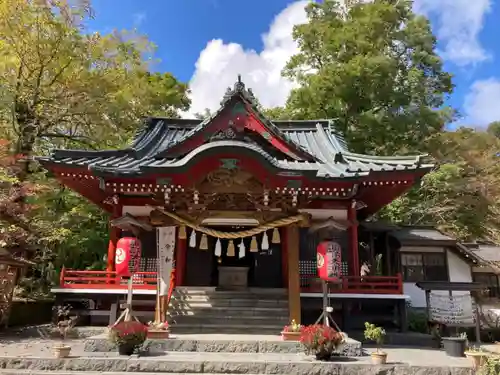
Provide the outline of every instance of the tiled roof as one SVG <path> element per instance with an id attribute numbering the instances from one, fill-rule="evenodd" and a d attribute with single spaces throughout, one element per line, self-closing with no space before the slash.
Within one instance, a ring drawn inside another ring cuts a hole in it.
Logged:
<path id="1" fill-rule="evenodd" d="M 91 151 L 67 150 L 57 150 L 53 152 L 50 158 L 40 158 L 41 161 L 74 166 L 82 166 L 97 170 L 110 171 L 120 174 L 139 174 L 151 168 L 157 168 L 180 167 L 188 163 L 195 155 L 212 148 L 223 147 L 238 147 L 254 151 L 266 159 L 278 169 L 299 172 L 310 172 L 323 177 L 348 177 L 365 176 L 371 172 L 384 171 L 404 171 L 420 169 L 431 169 L 434 165 L 421 163 L 421 156 L 401 157 L 382 157 L 354 154 L 347 151 L 344 139 L 333 131 L 330 121 L 278 121 L 274 123 L 285 135 L 289 139 L 298 144 L 304 150 L 315 157 L 318 161 L 302 161 L 279 159 L 271 156 L 258 145 L 230 140 L 210 142 L 180 158 L 157 158 L 158 154 L 163 154 L 179 140 L 189 135 L 199 120 L 190 120 L 153 118 L 148 120 L 147 124 L 137 135 L 130 148 L 121 150 Z"/>
<path id="2" fill-rule="evenodd" d="M 436 242 L 436 243 L 443 242 L 454 243 L 457 241 L 451 237 L 446 235 L 435 229 L 428 227 L 401 227 L 396 230 L 391 232 L 391 236 L 395 237 L 399 242 L 403 244 L 412 243 L 423 243 Z"/>
<path id="3" fill-rule="evenodd" d="M 500 264 L 500 248 L 499 246 L 491 245 L 480 245 L 476 247 L 478 248 L 471 248 L 471 251 L 477 255 L 477 256 L 486 261 L 497 263 L 497 265 Z"/>
<path id="4" fill-rule="evenodd" d="M 425 155 L 396 157 L 382 157 L 349 153 L 344 137 L 335 130 L 333 122 L 328 120 L 298 121 L 271 121 L 265 118 L 253 104 L 251 91 L 245 89 L 239 80 L 234 89 L 229 91 L 223 101 L 221 108 L 212 116 L 204 120 L 157 118 L 150 118 L 138 132 L 132 144 L 128 149 L 100 151 L 55 150 L 49 158 L 38 158 L 42 163 L 86 167 L 97 172 L 119 175 L 141 174 L 160 168 L 179 168 L 187 164 L 194 156 L 217 148 L 238 147 L 243 152 L 251 152 L 269 161 L 276 169 L 288 172 L 311 174 L 319 177 L 342 178 L 365 176 L 373 172 L 421 170 L 425 172 L 433 168 L 433 164 L 425 164 L 423 159 Z M 251 104 L 256 115 L 270 131 L 304 155 L 299 161 L 292 158 L 271 156 L 258 142 L 227 140 L 213 140 L 183 155 L 172 154 L 168 151 L 199 132 L 203 132 L 206 127 L 222 110 L 228 101 L 235 96 Z"/>

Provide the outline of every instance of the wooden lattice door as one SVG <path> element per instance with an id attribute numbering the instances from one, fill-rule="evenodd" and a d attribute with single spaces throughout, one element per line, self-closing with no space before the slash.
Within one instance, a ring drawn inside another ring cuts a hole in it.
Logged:
<path id="1" fill-rule="evenodd" d="M 0 326 L 6 326 L 8 323 L 9 314 L 12 300 L 13 293 L 17 276 L 18 269 L 15 267 L 0 264 Z"/>

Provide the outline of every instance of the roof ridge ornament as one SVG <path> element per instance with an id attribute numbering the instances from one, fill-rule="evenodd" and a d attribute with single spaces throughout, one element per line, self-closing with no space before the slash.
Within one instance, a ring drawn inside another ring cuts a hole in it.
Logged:
<path id="1" fill-rule="evenodd" d="M 241 94 L 245 99 L 251 102 L 251 104 L 255 104 L 256 99 L 253 92 L 251 88 L 247 89 L 245 83 L 242 81 L 241 74 L 238 73 L 237 80 L 234 84 L 232 90 L 229 86 L 227 89 L 220 104 L 222 106 L 228 102 L 233 96 L 237 94 Z"/>

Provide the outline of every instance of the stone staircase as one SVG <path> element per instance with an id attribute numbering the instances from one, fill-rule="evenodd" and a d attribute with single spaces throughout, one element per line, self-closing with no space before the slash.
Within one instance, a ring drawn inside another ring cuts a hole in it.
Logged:
<path id="1" fill-rule="evenodd" d="M 288 301 L 286 289 L 250 289 L 242 291 L 219 291 L 214 288 L 196 287 L 179 287 L 174 291 L 169 308 L 169 320 L 172 332 L 181 333 L 214 333 L 279 334 L 288 321 Z"/>

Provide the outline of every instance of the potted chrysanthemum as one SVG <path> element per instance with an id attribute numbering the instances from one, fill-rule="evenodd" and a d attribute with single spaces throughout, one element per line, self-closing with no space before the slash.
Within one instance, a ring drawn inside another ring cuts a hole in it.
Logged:
<path id="1" fill-rule="evenodd" d="M 136 321 L 123 321 L 109 328 L 109 340 L 117 346 L 120 355 L 132 355 L 135 351 L 141 347 L 146 340 L 148 331 L 148 327 L 140 322 Z"/>
<path id="2" fill-rule="evenodd" d="M 314 354 L 317 360 L 327 361 L 334 355 L 339 353 L 339 349 L 345 340 L 345 335 L 328 326 L 315 324 L 315 325 L 306 326 L 302 328 L 300 341 L 304 346 L 306 354 Z"/>

